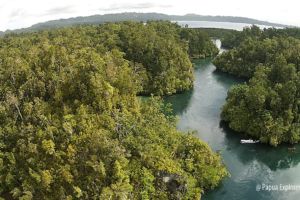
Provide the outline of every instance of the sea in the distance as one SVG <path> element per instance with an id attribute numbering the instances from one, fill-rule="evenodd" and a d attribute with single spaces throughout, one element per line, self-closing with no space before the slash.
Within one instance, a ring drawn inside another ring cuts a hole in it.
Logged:
<path id="1" fill-rule="evenodd" d="M 252 26 L 252 24 L 242 23 L 223 22 L 202 21 L 174 21 L 172 22 L 177 22 L 179 25 L 185 27 L 183 26 L 188 25 L 189 28 L 216 28 L 227 29 L 231 29 L 235 30 L 242 31 L 244 27 L 248 27 Z M 259 25 L 255 25 L 262 29 L 265 28 L 270 28 L 273 26 Z M 276 27 L 274 28 L 278 28 L 280 27 Z"/>

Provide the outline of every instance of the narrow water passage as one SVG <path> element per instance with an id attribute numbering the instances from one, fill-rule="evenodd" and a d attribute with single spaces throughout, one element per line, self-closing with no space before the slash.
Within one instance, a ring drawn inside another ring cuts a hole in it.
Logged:
<path id="1" fill-rule="evenodd" d="M 228 89 L 233 85 L 242 81 L 222 73 L 215 72 L 215 67 L 210 60 L 200 60 L 194 61 L 195 67 L 195 82 L 193 90 L 185 93 L 176 95 L 166 98 L 166 102 L 173 104 L 174 113 L 179 116 L 178 129 L 186 131 L 189 130 L 197 130 L 197 136 L 206 142 L 216 151 L 220 153 L 226 166 L 231 174 L 231 177 L 225 179 L 221 185 L 217 188 L 204 195 L 204 199 L 210 200 L 214 199 L 219 200 L 237 200 L 241 199 L 250 200 L 265 200 L 269 199 L 282 200 L 300 200 L 300 190 L 294 190 L 284 191 L 279 188 L 272 191 L 266 191 L 259 188 L 262 184 L 274 186 L 299 185 L 300 188 L 300 146 L 296 145 L 296 151 L 292 152 L 287 149 L 291 146 L 284 145 L 274 148 L 261 144 L 240 144 L 240 139 L 244 138 L 241 134 L 235 133 L 220 123 L 220 116 L 221 108 L 225 102 Z"/>

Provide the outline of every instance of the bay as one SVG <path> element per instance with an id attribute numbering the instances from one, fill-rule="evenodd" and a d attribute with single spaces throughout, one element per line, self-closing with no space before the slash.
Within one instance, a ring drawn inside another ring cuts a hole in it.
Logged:
<path id="1" fill-rule="evenodd" d="M 183 26 L 188 25 L 189 28 L 213 28 L 230 29 L 235 30 L 242 31 L 244 27 L 249 27 L 253 25 L 251 24 L 241 23 L 225 22 L 221 22 L 203 21 L 174 21 L 172 22 L 177 22 L 179 25 L 185 27 Z M 261 25 L 255 25 L 262 29 L 265 28 L 271 28 L 271 26 Z M 277 27 L 275 28 L 280 28 L 278 27 Z"/>
<path id="2" fill-rule="evenodd" d="M 178 129 L 184 131 L 193 130 L 197 130 L 197 136 L 209 144 L 213 150 L 219 152 L 231 176 L 225 179 L 220 186 L 204 195 L 203 199 L 207 200 L 211 200 L 215 199 L 220 200 L 236 200 L 240 199 L 247 200 L 270 200 L 298 200 L 300 197 L 300 190 L 280 190 L 280 186 L 296 185 L 300 185 L 300 145 L 281 145 L 275 148 L 264 144 L 240 144 L 240 139 L 247 139 L 242 134 L 233 132 L 226 125 L 221 123 L 220 116 L 221 109 L 226 99 L 228 89 L 235 84 L 241 83 L 243 81 L 223 73 L 216 72 L 215 67 L 209 58 L 204 60 L 194 60 L 195 70 L 195 78 L 194 89 L 184 93 L 171 96 L 166 98 L 165 101 L 172 104 L 175 113 L 179 118 Z M 275 187 L 271 192 L 260 187 L 265 186 L 278 186 L 278 191 Z M 296 147 L 296 151 L 290 151 L 289 147 Z"/>

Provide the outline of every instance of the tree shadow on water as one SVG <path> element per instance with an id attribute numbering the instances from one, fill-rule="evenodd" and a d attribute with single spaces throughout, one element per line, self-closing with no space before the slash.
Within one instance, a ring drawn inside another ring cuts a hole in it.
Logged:
<path id="1" fill-rule="evenodd" d="M 193 95 L 194 90 L 192 88 L 191 90 L 183 92 L 184 93 L 177 94 L 170 96 L 164 98 L 164 102 L 166 103 L 170 103 L 172 106 L 174 116 L 175 115 L 181 115 L 185 112 L 187 108 L 190 103 L 191 98 Z"/>
<path id="2" fill-rule="evenodd" d="M 277 147 L 273 147 L 267 144 L 260 144 L 262 143 L 254 144 L 241 144 L 240 141 L 242 139 L 252 139 L 251 137 L 243 135 L 242 133 L 238 133 L 229 128 L 227 122 L 220 122 L 220 126 L 225 134 L 225 144 L 227 147 L 226 151 L 230 151 L 235 154 L 236 154 L 238 158 L 242 163 L 246 164 L 254 161 L 255 160 L 261 162 L 267 166 L 273 171 L 290 168 L 296 166 L 300 161 L 300 144 L 294 145 L 286 144 L 282 144 Z"/>
<path id="3" fill-rule="evenodd" d="M 228 88 L 233 85 L 236 84 L 243 83 L 247 81 L 247 79 L 241 78 L 237 78 L 236 76 L 232 75 L 229 74 L 216 69 L 212 72 L 212 73 L 214 77 L 217 82 L 228 87 Z"/>

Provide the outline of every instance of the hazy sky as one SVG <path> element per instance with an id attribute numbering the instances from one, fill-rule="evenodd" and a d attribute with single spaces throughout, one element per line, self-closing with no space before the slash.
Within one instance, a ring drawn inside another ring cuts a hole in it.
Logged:
<path id="1" fill-rule="evenodd" d="M 225 0 L 0 0 L 0 30 L 12 29 L 26 27 L 30 26 L 36 23 L 56 19 L 90 15 L 123 12 L 159 12 L 169 14 L 177 14 L 181 15 L 191 13 L 206 15 L 215 15 L 238 16 L 254 18 L 274 22 L 300 26 L 300 0 Z"/>

